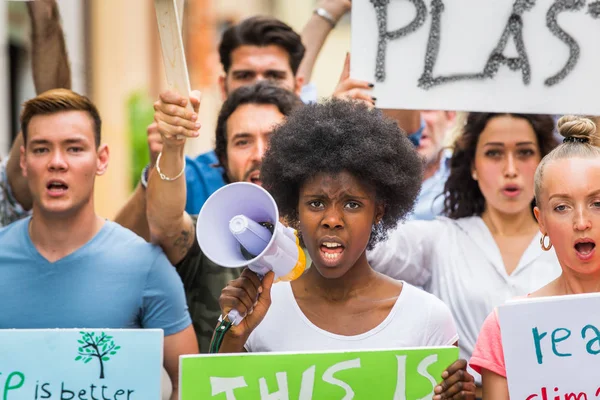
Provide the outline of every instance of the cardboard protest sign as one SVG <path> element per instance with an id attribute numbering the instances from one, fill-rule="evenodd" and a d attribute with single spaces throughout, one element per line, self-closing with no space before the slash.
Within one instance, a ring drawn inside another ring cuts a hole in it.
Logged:
<path id="1" fill-rule="evenodd" d="M 64 400 L 89 399 L 116 400 L 161 400 L 162 361 L 163 355 L 163 330 L 113 330 L 49 329 L 47 330 L 0 330 L 0 400 L 27 400 L 50 399 Z"/>
<path id="2" fill-rule="evenodd" d="M 596 312 L 600 307 L 600 294 L 527 299 L 511 302 L 498 308 L 510 396 L 511 400 L 583 400 L 600 398 L 600 382 L 597 377 L 600 366 L 600 315 Z"/>
<path id="3" fill-rule="evenodd" d="M 375 83 L 374 95 L 380 108 L 421 109 L 504 112 L 600 114 L 600 106 L 594 99 L 593 88 L 600 87 L 600 54 L 595 43 L 600 35 L 600 1 L 586 0 L 356 0 L 352 2 L 352 57 L 351 76 Z"/>
<path id="4" fill-rule="evenodd" d="M 431 399 L 435 385 L 441 381 L 441 373 L 458 358 L 458 348 L 453 347 L 400 350 L 387 350 L 307 353 L 255 353 L 185 356 L 180 358 L 180 400 L 208 399 L 225 400 L 292 399 L 296 400 L 323 399 L 353 399 L 406 400 Z"/>

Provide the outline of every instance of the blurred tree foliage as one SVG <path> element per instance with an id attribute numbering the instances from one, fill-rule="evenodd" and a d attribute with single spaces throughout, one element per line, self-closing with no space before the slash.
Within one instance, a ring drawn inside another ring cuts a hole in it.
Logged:
<path id="1" fill-rule="evenodd" d="M 129 135 L 131 154 L 131 181 L 133 190 L 139 182 L 141 173 L 143 169 L 150 161 L 147 139 L 147 126 L 153 122 L 154 114 L 153 104 L 146 92 L 141 89 L 131 94 L 127 103 L 128 113 Z"/>

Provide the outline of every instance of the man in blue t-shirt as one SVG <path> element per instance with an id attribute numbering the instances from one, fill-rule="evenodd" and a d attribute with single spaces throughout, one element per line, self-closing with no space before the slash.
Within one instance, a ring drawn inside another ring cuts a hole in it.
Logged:
<path id="1" fill-rule="evenodd" d="M 21 118 L 24 141 L 20 164 L 33 198 L 33 216 L 14 223 L 0 230 L 0 329 L 17 328 L 156 328 L 164 330 L 164 366 L 174 385 L 172 399 L 177 399 L 179 355 L 198 353 L 197 343 L 187 308 L 182 282 L 162 251 L 124 228 L 97 215 L 94 208 L 94 177 L 105 173 L 110 153 L 106 145 L 100 145 L 101 122 L 96 107 L 86 98 L 65 89 L 56 89 L 44 93 L 25 103 Z"/>

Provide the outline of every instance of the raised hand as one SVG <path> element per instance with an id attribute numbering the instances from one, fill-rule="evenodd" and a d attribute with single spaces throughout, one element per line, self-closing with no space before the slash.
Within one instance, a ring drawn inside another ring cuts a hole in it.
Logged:
<path id="1" fill-rule="evenodd" d="M 158 123 L 154 122 L 147 127 L 147 139 L 150 157 L 150 166 L 154 168 L 158 155 L 162 150 L 163 144 L 161 134 L 159 133 L 157 124 Z"/>
<path id="2" fill-rule="evenodd" d="M 365 102 L 368 106 L 373 107 L 375 104 L 376 99 L 369 94 L 365 93 L 364 90 L 371 90 L 374 85 L 369 82 L 350 78 L 350 54 L 347 54 L 345 61 L 344 68 L 337 86 L 333 93 L 333 97 L 349 100 L 356 100 Z"/>
<path id="3" fill-rule="evenodd" d="M 198 120 L 198 112 L 200 104 L 201 95 L 199 91 L 193 91 L 190 95 L 189 99 L 177 93 L 171 91 L 167 91 L 160 94 L 159 100 L 154 103 L 154 118 L 158 131 L 162 137 L 164 144 L 184 144 L 186 138 L 194 138 L 198 136 L 201 125 Z M 187 108 L 188 102 L 191 102 L 193 112 Z"/>

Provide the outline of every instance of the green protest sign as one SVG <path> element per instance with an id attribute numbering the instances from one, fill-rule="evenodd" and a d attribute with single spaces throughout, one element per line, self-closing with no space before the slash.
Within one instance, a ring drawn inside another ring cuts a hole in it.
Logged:
<path id="1" fill-rule="evenodd" d="M 431 399 L 435 385 L 441 381 L 441 373 L 458 358 L 458 348 L 453 347 L 411 349 L 300 353 L 255 353 L 184 356 L 180 358 L 180 400 L 211 399 L 219 400 L 274 399 L 306 400 L 313 399 L 348 399 L 410 400 Z"/>

